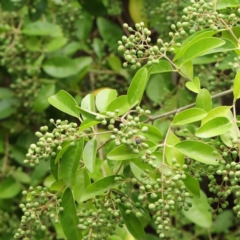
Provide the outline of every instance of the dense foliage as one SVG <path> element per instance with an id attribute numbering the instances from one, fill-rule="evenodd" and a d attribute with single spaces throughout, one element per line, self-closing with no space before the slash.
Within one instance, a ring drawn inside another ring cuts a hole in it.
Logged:
<path id="1" fill-rule="evenodd" d="M 0 167 L 0 236 L 1 240 L 18 239 L 118 240 L 133 239 L 141 240 L 170 239 L 239 239 L 240 200 L 240 168 L 239 159 L 240 149 L 239 116 L 237 101 L 240 97 L 240 39 L 240 4 L 238 0 L 212 0 L 170 1 L 112 0 L 1 0 L 0 11 Z"/>

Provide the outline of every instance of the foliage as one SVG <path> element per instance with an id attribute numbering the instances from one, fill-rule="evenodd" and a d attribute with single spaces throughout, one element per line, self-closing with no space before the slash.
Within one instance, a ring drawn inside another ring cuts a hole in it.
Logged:
<path id="1" fill-rule="evenodd" d="M 240 97 L 239 45 L 240 4 L 235 1 L 183 1 L 179 6 L 175 0 L 171 6 L 167 1 L 151 2 L 144 11 L 143 6 L 150 1 L 129 1 L 129 14 L 136 23 L 128 22 L 121 27 L 124 2 L 107 0 L 89 1 L 67 1 L 5 1 L 1 2 L 0 49 L 1 58 L 0 119 L 0 153 L 2 158 L 0 176 L 0 218 L 2 223 L 0 229 L 1 239 L 118 239 L 220 239 L 237 239 L 240 212 L 239 120 L 237 102 Z M 160 38 L 151 37 L 151 31 L 147 26 L 153 27 Z M 226 104 L 224 96 L 232 94 L 232 98 Z M 159 25 L 165 18 L 168 25 Z M 166 17 L 174 10 L 173 18 Z M 142 10 L 134 12 L 134 8 Z"/>

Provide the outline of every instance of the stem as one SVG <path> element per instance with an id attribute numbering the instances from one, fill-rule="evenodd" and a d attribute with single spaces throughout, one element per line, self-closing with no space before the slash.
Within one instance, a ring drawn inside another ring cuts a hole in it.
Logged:
<path id="1" fill-rule="evenodd" d="M 190 104 L 186 106 L 170 111 L 169 112 L 154 116 L 150 116 L 148 120 L 144 121 L 146 122 L 150 122 L 150 121 L 152 122 L 158 119 L 168 116 L 172 114 L 176 114 L 176 113 L 192 107 L 195 106 L 195 103 L 191 103 L 193 104 Z M 228 90 L 227 90 L 223 92 L 216 94 L 210 97 L 212 98 L 212 99 L 227 95 L 233 91 L 232 89 Z"/>

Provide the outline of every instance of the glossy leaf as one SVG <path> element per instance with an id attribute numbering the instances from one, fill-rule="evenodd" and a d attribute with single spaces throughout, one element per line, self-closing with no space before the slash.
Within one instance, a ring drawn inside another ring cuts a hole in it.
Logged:
<path id="1" fill-rule="evenodd" d="M 184 41 L 181 46 L 178 50 L 174 58 L 174 62 L 175 61 L 184 55 L 185 51 L 193 44 L 201 39 L 212 36 L 216 33 L 218 32 L 218 30 L 204 29 L 199 31 L 198 31 L 190 36 L 185 40 Z"/>
<path id="2" fill-rule="evenodd" d="M 112 101 L 116 99 L 117 95 L 117 91 L 113 89 L 109 89 L 107 88 L 105 89 L 104 89 L 99 92 L 98 93 L 96 97 L 96 106 L 99 112 L 105 112 L 108 106 Z"/>
<path id="3" fill-rule="evenodd" d="M 98 29 L 102 38 L 103 38 L 104 42 L 108 45 L 110 49 L 115 51 L 117 52 L 118 47 L 118 43 L 117 43 L 121 38 L 123 34 L 123 32 L 121 28 L 119 28 L 119 26 L 109 20 L 108 20 L 104 18 L 100 17 L 98 18 L 97 19 L 97 23 Z"/>
<path id="4" fill-rule="evenodd" d="M 184 184 L 190 192 L 195 198 L 199 198 L 200 196 L 200 185 L 198 181 L 193 177 L 190 175 L 186 173 L 185 172 L 186 178 L 182 180 Z"/>
<path id="5" fill-rule="evenodd" d="M 130 106 L 128 102 L 128 97 L 125 95 L 123 95 L 118 97 L 110 103 L 107 108 L 107 111 L 114 112 L 117 108 L 119 111 L 119 113 L 118 113 L 120 116 L 124 114 L 128 111 L 129 111 L 131 107 Z"/>
<path id="6" fill-rule="evenodd" d="M 204 138 L 208 138 L 220 135 L 226 133 L 232 127 L 232 123 L 225 117 L 218 117 L 216 118 L 212 118 L 214 119 L 210 120 L 204 124 L 197 130 L 195 134 L 197 137 Z"/>
<path id="7" fill-rule="evenodd" d="M 234 82 L 233 90 L 234 100 L 235 101 L 240 98 L 240 72 L 239 70 L 235 77 Z"/>
<path id="8" fill-rule="evenodd" d="M 49 75 L 53 77 L 60 78 L 65 78 L 74 75 L 78 73 L 78 69 L 77 65 L 74 60 L 73 60 L 70 58 L 61 56 L 58 56 L 50 58 L 44 62 L 43 66 L 43 70 Z"/>
<path id="9" fill-rule="evenodd" d="M 58 93 L 48 98 L 49 103 L 56 108 L 72 116 L 79 118 L 80 111 L 76 108 L 77 104 L 76 100 L 68 93 L 66 91 L 62 90 L 61 89 Z"/>
<path id="10" fill-rule="evenodd" d="M 206 117 L 207 113 L 207 112 L 202 109 L 198 108 L 190 108 L 192 109 L 188 109 L 181 112 L 176 115 L 173 120 L 173 125 L 183 125 L 195 122 L 201 120 L 205 117 Z"/>
<path id="11" fill-rule="evenodd" d="M 87 186 L 86 190 L 85 190 L 80 199 L 81 202 L 83 202 L 95 197 L 99 195 L 103 194 L 103 193 L 108 191 L 114 187 L 120 184 L 120 182 L 114 180 L 116 176 L 117 177 L 120 177 L 117 175 L 113 175 L 101 179 Z"/>
<path id="12" fill-rule="evenodd" d="M 187 84 L 185 84 L 188 89 L 193 92 L 198 93 L 200 92 L 200 81 L 198 77 L 196 77 L 192 80 L 194 81 L 189 81 L 185 83 Z"/>
<path id="13" fill-rule="evenodd" d="M 120 203 L 117 204 L 117 205 L 121 213 L 121 215 L 123 218 L 125 224 L 128 230 L 133 236 L 135 238 L 139 240 L 146 240 L 146 237 L 144 229 L 140 221 L 135 215 L 132 211 L 130 214 L 126 214 L 127 207 Z"/>
<path id="14" fill-rule="evenodd" d="M 166 72 L 172 72 L 173 70 L 172 66 L 171 65 L 168 61 L 164 60 L 159 60 L 159 62 L 158 63 L 154 63 L 150 69 L 149 72 L 149 74 L 154 74 Z"/>
<path id="15" fill-rule="evenodd" d="M 220 117 L 225 117 L 230 110 L 231 108 L 231 106 L 221 106 L 217 107 L 208 112 L 207 116 L 206 117 L 202 119 L 202 124 L 203 124 L 215 118 Z"/>
<path id="16" fill-rule="evenodd" d="M 82 99 L 81 104 L 81 108 L 87 111 L 91 112 L 95 112 L 95 104 L 94 95 L 92 94 L 88 94 Z M 84 119 L 89 117 L 85 117 L 82 113 L 82 115 Z"/>
<path id="17" fill-rule="evenodd" d="M 180 66 L 180 71 L 179 73 L 184 77 L 190 80 L 194 79 L 193 78 L 193 66 L 192 61 L 188 61 L 186 62 Z"/>
<path id="18" fill-rule="evenodd" d="M 207 89 L 201 89 L 198 94 L 196 100 L 196 107 L 199 108 L 200 108 L 206 111 L 207 112 L 209 112 L 212 108 L 212 100 L 211 95 Z"/>
<path id="19" fill-rule="evenodd" d="M 187 140 L 180 142 L 175 145 L 174 148 L 186 156 L 203 163 L 213 165 L 218 165 L 221 158 L 221 156 L 217 150 L 211 146 L 205 143 L 192 140 Z"/>
<path id="20" fill-rule="evenodd" d="M 94 121 L 98 121 L 96 120 L 100 117 L 101 118 L 105 118 L 105 115 L 99 114 L 94 112 L 88 111 L 80 107 L 76 106 L 76 107 L 81 114 L 85 119 L 88 119 Z"/>
<path id="21" fill-rule="evenodd" d="M 170 131 L 167 137 L 167 142 L 166 140 L 167 145 L 165 151 L 165 156 L 168 164 L 171 165 L 172 165 L 172 160 L 176 158 L 178 165 L 179 163 L 181 167 L 184 163 L 184 155 L 174 148 L 175 145 L 180 142 L 179 138 L 171 131 Z"/>
<path id="22" fill-rule="evenodd" d="M 208 38 L 201 39 L 198 41 L 192 44 L 185 52 L 180 63 L 183 64 L 197 57 L 202 55 L 208 51 L 214 48 L 216 48 L 224 44 L 226 42 L 221 39 L 212 37 L 206 37 Z"/>
<path id="23" fill-rule="evenodd" d="M 72 146 L 72 142 L 70 145 L 67 149 L 62 156 L 62 158 L 60 168 L 60 174 L 59 172 L 60 178 L 62 178 L 67 187 L 73 186 L 75 183 L 76 174 L 79 163 L 80 162 L 83 150 L 83 146 L 84 142 L 83 138 L 82 138 L 77 141 L 76 140 Z"/>
<path id="24" fill-rule="evenodd" d="M 53 84 L 48 84 L 42 85 L 40 90 L 37 95 L 34 102 L 33 103 L 33 110 L 36 112 L 43 112 L 47 107 L 48 109 L 49 103 L 47 99 L 55 93 L 55 83 L 51 83 Z"/>
<path id="25" fill-rule="evenodd" d="M 162 135 L 158 128 L 156 128 L 156 127 L 149 124 L 141 124 L 141 128 L 145 126 L 146 127 L 148 128 L 148 131 L 143 133 L 140 129 L 140 132 L 139 130 L 137 134 L 146 137 L 147 140 L 150 140 L 158 144 L 162 139 Z"/>
<path id="26" fill-rule="evenodd" d="M 49 22 L 43 21 L 38 21 L 30 23 L 23 27 L 22 33 L 26 35 L 35 36 L 48 36 L 57 37 L 61 37 L 63 33 L 62 32 L 61 28 L 57 25 Z"/>
<path id="27" fill-rule="evenodd" d="M 85 166 L 90 173 L 93 173 L 94 171 L 96 158 L 97 150 L 97 140 L 95 139 L 90 139 L 86 144 L 83 151 L 83 159 Z"/>
<path id="28" fill-rule="evenodd" d="M 99 121 L 94 121 L 90 119 L 85 119 L 81 124 L 78 130 L 78 131 L 82 131 L 93 126 L 97 125 L 97 124 L 101 122 Z"/>
<path id="29" fill-rule="evenodd" d="M 192 203 L 192 206 L 188 211 L 184 211 L 183 209 L 182 213 L 190 220 L 197 225 L 204 228 L 210 228 L 212 224 L 212 216 L 210 212 L 208 210 L 210 207 L 206 196 L 202 190 L 200 193 L 200 198 L 194 197 L 189 201 Z"/>
<path id="30" fill-rule="evenodd" d="M 80 202 L 80 199 L 82 195 L 86 189 L 88 185 L 90 185 L 91 182 L 86 169 L 79 169 L 78 171 L 77 169 L 75 183 L 73 186 L 73 191 L 74 199 L 78 202 Z"/>
<path id="31" fill-rule="evenodd" d="M 136 106 L 135 105 L 140 103 L 147 84 L 148 76 L 147 69 L 145 68 L 141 68 L 135 75 L 128 89 L 127 95 L 129 104 L 132 107 Z"/>
<path id="32" fill-rule="evenodd" d="M 62 197 L 61 208 L 62 206 L 64 210 L 60 212 L 59 216 L 62 227 L 62 228 L 67 239 L 81 240 L 82 238 L 82 234 L 78 227 L 77 226 L 79 222 L 78 221 L 77 213 L 76 208 L 74 201 L 72 192 L 70 188 L 67 188 L 64 193 Z"/>

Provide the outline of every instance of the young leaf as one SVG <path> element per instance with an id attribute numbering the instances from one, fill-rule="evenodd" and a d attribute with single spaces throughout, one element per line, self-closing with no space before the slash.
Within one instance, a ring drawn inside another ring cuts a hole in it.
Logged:
<path id="1" fill-rule="evenodd" d="M 171 65 L 168 61 L 164 60 L 159 60 L 159 62 L 158 63 L 154 63 L 150 69 L 149 72 L 149 74 L 154 74 L 166 72 L 172 72 L 173 70 L 172 66 Z"/>
<path id="2" fill-rule="evenodd" d="M 186 82 L 185 86 L 191 91 L 197 93 L 199 93 L 200 89 L 200 82 L 198 77 L 196 77 L 192 80 L 194 81 L 190 81 Z"/>
<path id="3" fill-rule="evenodd" d="M 53 106 L 61 111 L 62 111 L 72 116 L 79 118 L 79 114 L 80 114 L 79 110 L 76 108 L 77 104 L 76 100 L 68 93 L 66 91 L 62 90 L 61 89 L 58 93 L 48 98 L 48 102 Z"/>
<path id="4" fill-rule="evenodd" d="M 83 159 L 85 166 L 91 174 L 92 173 L 94 172 L 96 156 L 97 152 L 97 140 L 95 139 L 90 139 L 86 144 L 83 151 Z"/>
<path id="5" fill-rule="evenodd" d="M 129 104 L 131 108 L 140 103 L 141 101 L 141 99 L 145 90 L 148 78 L 148 72 L 146 68 L 144 67 L 143 67 L 136 73 L 128 89 L 127 95 Z"/>
<path id="6" fill-rule="evenodd" d="M 104 89 L 99 92 L 98 93 L 96 97 L 96 106 L 99 112 L 105 112 L 108 106 L 112 101 L 116 99 L 117 95 L 117 91 L 113 89 L 106 89 L 108 88 Z"/>
<path id="7" fill-rule="evenodd" d="M 212 215 L 208 210 L 210 207 L 206 196 L 202 190 L 200 193 L 200 198 L 194 196 L 190 201 L 192 203 L 192 207 L 187 211 L 182 210 L 182 213 L 190 220 L 197 225 L 202 227 L 205 228 L 210 228 L 212 224 Z"/>
<path id="8" fill-rule="evenodd" d="M 130 214 L 126 214 L 127 207 L 120 203 L 117 204 L 117 205 L 121 213 L 121 215 L 123 218 L 125 224 L 127 228 L 134 238 L 140 240 L 146 240 L 146 237 L 144 229 L 140 221 L 135 215 L 132 211 Z"/>
<path id="9" fill-rule="evenodd" d="M 204 124 L 197 130 L 195 134 L 197 137 L 204 138 L 208 138 L 216 136 L 223 134 L 229 130 L 232 126 L 232 123 L 225 117 L 217 117 L 210 120 Z"/>
<path id="10" fill-rule="evenodd" d="M 202 125 L 210 120 L 211 120 L 218 117 L 225 117 L 230 110 L 231 108 L 231 106 L 220 106 L 216 108 L 215 108 L 208 112 L 207 116 L 206 117 L 202 119 Z"/>
<path id="11" fill-rule="evenodd" d="M 235 77 L 234 82 L 233 90 L 234 100 L 235 101 L 240 98 L 240 72 L 239 70 Z"/>
<path id="12" fill-rule="evenodd" d="M 207 112 L 202 109 L 198 108 L 190 108 L 192 109 L 188 109 L 181 112 L 176 115 L 173 120 L 173 125 L 183 125 L 195 122 L 203 119 L 207 114 Z"/>
<path id="13" fill-rule="evenodd" d="M 77 65 L 76 65 L 75 61 L 70 58 L 62 56 L 55 56 L 57 57 L 53 57 L 46 60 L 43 65 L 43 70 L 49 75 L 56 78 L 64 78 L 77 74 L 79 70 Z"/>
<path id="14" fill-rule="evenodd" d="M 221 158 L 221 156 L 217 150 L 211 146 L 205 143 L 192 140 L 187 140 L 180 142 L 175 145 L 174 148 L 186 156 L 203 163 L 213 165 L 218 165 Z"/>
<path id="15" fill-rule="evenodd" d="M 174 58 L 174 62 L 175 61 L 180 58 L 180 57 L 184 55 L 185 51 L 194 43 L 200 40 L 201 39 L 212 36 L 216 33 L 218 32 L 218 30 L 204 29 L 199 31 L 198 31 L 187 38 L 182 44 L 180 48 L 177 52 Z"/>
<path id="16" fill-rule="evenodd" d="M 67 239 L 81 240 L 82 238 L 82 234 L 80 230 L 79 230 L 77 226 L 79 222 L 78 221 L 77 213 L 76 208 L 73 197 L 72 192 L 70 188 L 67 188 L 63 194 L 62 198 L 61 207 L 63 207 L 64 210 L 59 212 L 61 213 L 59 215 L 62 228 Z"/>
<path id="17" fill-rule="evenodd" d="M 192 80 L 193 76 L 193 66 L 192 61 L 188 61 L 186 62 L 180 66 L 180 70 L 181 70 L 180 74 L 184 77 L 189 79 Z"/>
<path id="18" fill-rule="evenodd" d="M 81 202 L 83 202 L 95 197 L 99 195 L 103 194 L 103 193 L 108 191 L 114 187 L 120 184 L 122 182 L 120 182 L 113 180 L 117 177 L 121 177 L 117 175 L 113 175 L 101 179 L 87 186 L 86 190 L 85 190 L 80 199 Z"/>
<path id="19" fill-rule="evenodd" d="M 60 168 L 60 176 L 68 187 L 71 186 L 73 186 L 75 183 L 76 174 L 78 167 L 79 162 L 81 159 L 83 148 L 84 141 L 83 138 L 82 138 L 75 142 L 74 141 L 74 145 L 70 145 L 65 152 L 62 157 Z"/>
<path id="20" fill-rule="evenodd" d="M 186 178 L 182 180 L 184 184 L 187 188 L 193 195 L 194 197 L 199 198 L 200 196 L 200 186 L 198 181 L 193 177 L 186 173 L 185 172 Z"/>
<path id="21" fill-rule="evenodd" d="M 200 108 L 206 111 L 207 112 L 209 112 L 212 108 L 212 100 L 211 95 L 207 89 L 201 89 L 198 94 L 196 100 L 196 107 L 199 108 Z"/>
<path id="22" fill-rule="evenodd" d="M 107 108 L 107 111 L 114 112 L 117 108 L 119 111 L 118 115 L 120 116 L 124 114 L 128 111 L 129 111 L 131 107 L 130 106 L 128 101 L 128 97 L 127 95 L 123 95 L 118 97 L 110 103 Z"/>
<path id="23" fill-rule="evenodd" d="M 185 52 L 181 60 L 181 64 L 183 64 L 197 57 L 202 55 L 208 51 L 214 48 L 216 48 L 224 44 L 226 42 L 223 40 L 218 38 L 210 37 L 206 37 L 208 38 L 201 39 L 191 45 Z"/>

